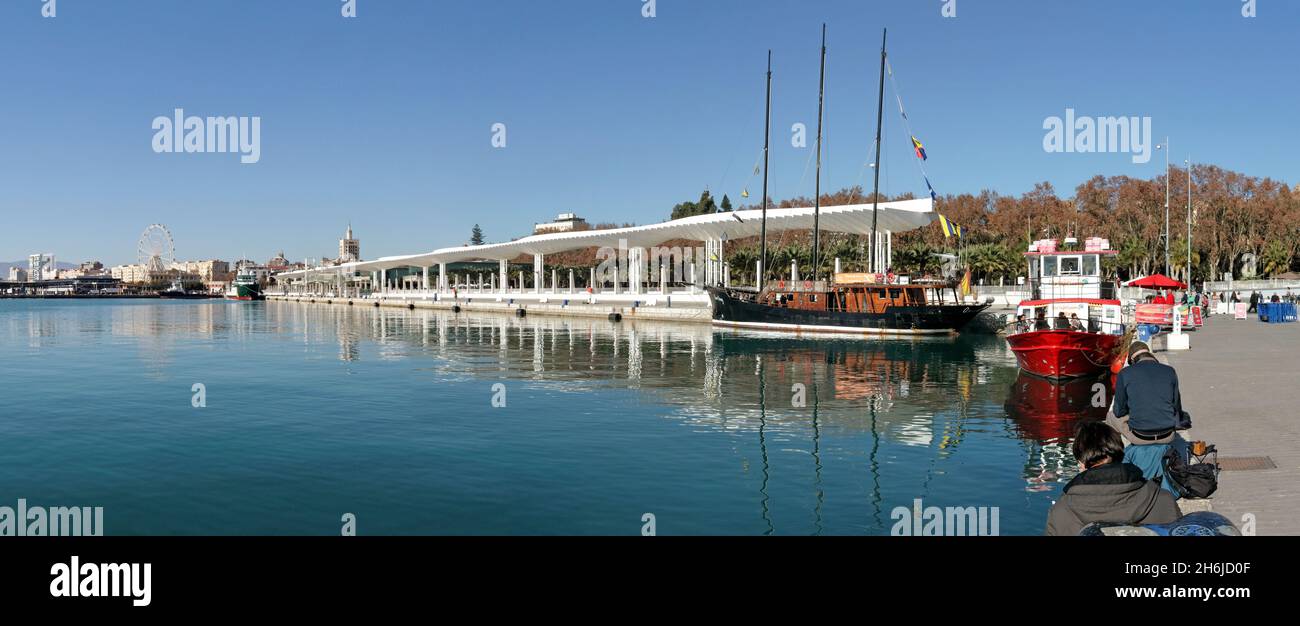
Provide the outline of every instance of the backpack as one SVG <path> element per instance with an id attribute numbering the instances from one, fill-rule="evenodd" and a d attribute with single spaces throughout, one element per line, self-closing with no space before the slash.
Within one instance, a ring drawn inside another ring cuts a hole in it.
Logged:
<path id="1" fill-rule="evenodd" d="M 1162 464 L 1164 473 L 1177 491 L 1180 497 L 1189 498 L 1209 498 L 1217 489 L 1217 481 L 1219 470 L 1217 463 L 1211 462 L 1205 462 L 1190 464 L 1179 455 L 1172 445 L 1163 458 Z"/>

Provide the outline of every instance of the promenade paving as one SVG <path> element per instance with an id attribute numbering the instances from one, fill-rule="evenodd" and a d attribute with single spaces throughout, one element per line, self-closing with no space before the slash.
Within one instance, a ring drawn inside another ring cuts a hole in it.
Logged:
<path id="1" fill-rule="evenodd" d="M 1193 429 L 1185 435 L 1190 440 L 1203 440 L 1217 445 L 1220 458 L 1270 456 L 1277 469 L 1228 471 L 1221 472 L 1219 490 L 1212 499 L 1212 508 L 1241 526 L 1244 515 L 1254 514 L 1258 535 L 1300 535 L 1300 323 L 1265 324 L 1252 315 L 1245 321 L 1223 316 L 1210 317 L 1203 328 L 1191 333 L 1191 350 L 1159 353 L 1160 358 L 1178 370 L 1184 407 L 1193 417 Z"/>

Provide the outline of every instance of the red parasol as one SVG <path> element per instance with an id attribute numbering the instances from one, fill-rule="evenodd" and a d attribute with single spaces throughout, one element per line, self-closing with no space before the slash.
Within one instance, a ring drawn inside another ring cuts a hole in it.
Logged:
<path id="1" fill-rule="evenodd" d="M 1187 285 L 1162 274 L 1154 274 L 1129 281 L 1124 285 L 1149 289 L 1185 289 Z"/>

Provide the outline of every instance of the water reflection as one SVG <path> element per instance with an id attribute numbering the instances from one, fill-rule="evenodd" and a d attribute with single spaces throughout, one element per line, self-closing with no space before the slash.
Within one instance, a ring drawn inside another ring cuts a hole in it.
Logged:
<path id="1" fill-rule="evenodd" d="M 1105 419 L 1113 386 L 1110 375 L 1075 379 L 1056 383 L 1027 373 L 1021 372 L 1012 386 L 1006 402 L 1006 410 L 1019 436 L 1031 444 L 1031 451 L 1025 467 L 1025 474 L 1030 490 L 1050 491 L 1050 483 L 1068 482 L 1077 472 L 1077 463 L 1069 451 L 1073 433 L 1080 423 Z"/>
<path id="2" fill-rule="evenodd" d="M 737 444 L 743 471 L 756 471 L 755 511 L 763 535 L 794 531 L 803 525 L 786 523 L 790 485 L 803 483 L 808 492 L 806 533 L 824 533 L 828 493 L 844 498 L 843 480 L 830 492 L 825 482 L 826 436 L 832 438 L 832 459 L 841 466 L 845 459 L 864 462 L 857 477 L 870 519 L 861 526 L 876 533 L 888 527 L 891 508 L 939 493 L 956 499 L 966 490 L 950 487 L 961 467 L 993 465 L 992 472 L 1021 477 L 1025 458 L 1042 447 L 1041 432 L 1006 425 L 1003 403 L 1017 369 L 997 337 L 878 340 L 836 339 L 805 340 L 784 335 L 715 330 L 708 326 L 534 316 L 520 318 L 504 315 L 330 306 L 271 305 L 266 314 L 279 326 L 314 339 L 327 329 L 336 336 L 344 359 L 434 357 L 429 367 L 446 379 L 519 379 L 541 383 L 553 392 L 582 394 L 599 387 L 632 389 L 646 396 L 658 414 L 696 430 L 752 439 Z M 1021 449 L 1002 465 L 987 456 L 993 438 L 1012 442 Z M 971 436 L 982 441 L 967 456 L 959 452 Z M 795 405 L 801 384 L 805 404 Z M 900 448 L 916 448 L 917 454 L 900 452 Z M 807 458 L 806 466 L 789 460 Z M 976 484 L 976 493 L 991 487 Z"/>

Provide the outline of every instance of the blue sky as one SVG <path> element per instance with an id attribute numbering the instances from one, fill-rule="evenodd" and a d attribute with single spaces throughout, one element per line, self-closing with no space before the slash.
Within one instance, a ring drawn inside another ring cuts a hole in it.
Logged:
<path id="1" fill-rule="evenodd" d="M 1300 3 L 1258 0 L 1256 19 L 1242 18 L 1240 0 L 1163 1 L 957 0 L 957 18 L 942 17 L 943 0 L 842 1 L 657 0 L 655 18 L 641 17 L 641 0 L 357 0 L 359 18 L 343 19 L 339 0 L 57 0 L 58 18 L 41 18 L 42 0 L 3 0 L 0 11 L 0 261 L 48 251 L 65 261 L 133 262 L 138 233 L 157 221 L 173 230 L 178 258 L 268 258 L 282 249 L 293 259 L 331 255 L 350 220 L 368 258 L 462 244 L 478 222 L 491 242 L 517 237 L 565 210 L 595 221 L 654 223 L 707 187 L 736 201 L 747 182 L 756 200 L 759 180 L 750 176 L 762 142 L 763 72 L 767 48 L 774 53 L 772 196 L 812 195 L 811 151 L 790 146 L 791 124 L 815 128 L 819 24 L 829 23 L 824 190 L 869 183 L 880 29 L 890 28 L 890 56 L 914 131 L 927 144 L 929 177 L 941 194 L 992 190 L 1016 195 L 1048 180 L 1066 195 L 1093 174 L 1151 177 L 1163 171 L 1162 153 L 1139 166 L 1126 154 L 1045 153 L 1043 120 L 1073 107 L 1080 116 L 1151 116 L 1155 140 L 1171 134 L 1176 163 L 1187 157 L 1296 184 L 1294 111 L 1300 110 L 1295 70 Z M 179 107 L 191 115 L 261 116 L 261 161 L 244 166 L 235 154 L 155 154 L 151 121 Z M 925 192 L 896 109 L 887 93 L 882 188 L 888 193 Z M 491 147 L 491 126 L 506 123 L 507 147 Z"/>

